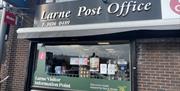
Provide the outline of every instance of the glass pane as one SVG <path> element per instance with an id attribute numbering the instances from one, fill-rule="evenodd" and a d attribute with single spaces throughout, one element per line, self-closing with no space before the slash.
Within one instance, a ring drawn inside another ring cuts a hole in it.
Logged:
<path id="1" fill-rule="evenodd" d="M 128 90 L 126 91 L 130 91 L 131 76 L 130 69 L 131 64 L 130 59 L 130 45 L 128 44 L 119 44 L 115 43 L 117 44 L 101 45 L 48 45 L 38 44 L 38 50 L 37 67 L 34 76 L 33 86 L 44 86 L 62 88 L 59 84 L 61 84 L 58 82 L 64 82 L 68 88 L 76 90 L 95 91 L 99 91 L 101 87 L 96 87 L 104 83 L 101 88 L 109 86 L 108 87 L 108 88 L 103 88 L 106 90 L 110 87 L 115 89 L 123 88 Z M 75 84 L 84 84 L 84 86 L 80 86 Z M 52 78 L 54 79 L 49 79 Z M 51 83 L 53 84 L 48 84 Z"/>
<path id="2" fill-rule="evenodd" d="M 46 60 L 46 66 L 52 66 L 53 68 L 54 69 L 49 72 L 46 73 L 57 74 L 64 74 L 68 76 L 86 77 L 97 78 L 105 79 L 122 80 L 129 80 L 129 45 L 127 44 L 121 44 L 119 45 L 64 45 L 50 46 L 46 46 L 47 54 L 48 52 L 47 56 L 49 55 L 51 59 L 50 60 Z M 121 71 L 124 71 L 124 73 L 121 73 Z"/>

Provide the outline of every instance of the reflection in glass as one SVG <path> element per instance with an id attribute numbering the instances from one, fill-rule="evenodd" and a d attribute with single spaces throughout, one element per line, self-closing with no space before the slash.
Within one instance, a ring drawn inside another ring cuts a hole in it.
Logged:
<path id="1" fill-rule="evenodd" d="M 45 62 L 46 68 L 46 73 L 49 75 L 54 75 L 61 76 L 59 75 L 74 77 L 83 77 L 100 79 L 119 80 L 130 80 L 130 58 L 129 60 L 130 52 L 130 48 L 129 44 L 112 44 L 108 45 L 52 45 L 54 46 L 49 45 L 45 45 L 46 53 L 46 64 Z"/>

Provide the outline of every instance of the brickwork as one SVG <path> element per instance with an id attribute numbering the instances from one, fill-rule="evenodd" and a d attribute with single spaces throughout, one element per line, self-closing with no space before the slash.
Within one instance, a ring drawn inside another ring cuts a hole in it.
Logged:
<path id="1" fill-rule="evenodd" d="M 9 38 L 7 42 L 6 43 L 6 52 L 5 63 L 3 64 L 1 64 L 1 75 L 0 77 L 3 78 L 7 76 L 7 75 L 10 76 L 9 79 L 2 84 L 0 86 L 0 91 L 24 91 L 25 80 L 26 76 L 27 69 L 28 57 L 29 45 L 29 41 L 25 40 L 18 40 L 17 38 L 17 34 L 15 30 L 16 29 L 15 27 L 11 27 L 10 29 Z"/>
<path id="2" fill-rule="evenodd" d="M 141 40 L 137 40 L 137 53 L 138 71 L 138 87 L 139 91 L 180 91 L 180 39 L 145 39 Z"/>

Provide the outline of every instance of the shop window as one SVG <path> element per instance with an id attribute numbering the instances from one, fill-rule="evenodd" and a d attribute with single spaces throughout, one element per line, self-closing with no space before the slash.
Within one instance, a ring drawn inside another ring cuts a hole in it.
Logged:
<path id="1" fill-rule="evenodd" d="M 127 82 L 126 85 L 127 85 L 126 89 L 130 89 L 131 74 L 130 65 L 131 67 L 130 54 L 130 45 L 128 44 L 114 43 L 112 42 L 111 44 L 95 45 L 87 45 L 89 44 L 83 45 L 38 45 L 38 52 L 37 65 L 34 76 L 34 85 L 54 87 L 61 88 L 66 88 L 66 86 L 60 86 L 59 82 L 64 82 L 61 80 L 66 80 L 65 83 L 69 83 L 67 87 L 67 88 L 83 90 L 83 88 L 73 87 L 72 88 L 72 83 L 76 84 L 72 81 L 78 82 L 85 82 L 85 84 L 89 84 L 89 89 L 94 89 L 93 91 L 99 90 L 98 86 L 96 86 L 97 84 L 92 84 L 91 81 L 94 83 L 94 82 L 97 78 L 97 80 L 107 81 L 107 85 L 108 84 L 112 83 L 108 81 L 113 81 L 112 84 L 117 84 L 117 89 L 119 85 L 118 81 L 119 82 Z M 50 78 L 53 77 L 52 81 Z M 53 84 L 48 84 L 51 83 Z M 71 85 L 70 87 L 68 86 Z M 103 87 L 106 85 L 102 86 Z M 131 90 L 126 90 L 129 91 Z"/>

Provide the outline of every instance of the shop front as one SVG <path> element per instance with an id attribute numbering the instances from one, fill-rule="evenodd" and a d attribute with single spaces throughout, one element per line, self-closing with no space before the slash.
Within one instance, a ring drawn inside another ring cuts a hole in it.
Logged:
<path id="1" fill-rule="evenodd" d="M 18 29 L 18 37 L 21 38 L 31 40 L 31 50 L 29 62 L 29 69 L 27 81 L 27 89 L 31 91 L 48 91 L 52 90 L 83 91 L 137 91 L 137 80 L 136 39 L 156 38 L 163 37 L 179 37 L 174 35 L 174 32 L 179 33 L 179 15 L 174 14 L 174 16 L 164 16 L 163 11 L 166 1 L 160 0 L 113 0 L 105 2 L 99 0 L 79 0 L 75 1 L 72 1 L 60 3 L 46 4 L 38 6 L 36 11 L 34 23 L 34 27 L 30 28 L 22 28 Z M 178 10 L 179 8 L 174 9 Z"/>
<path id="2" fill-rule="evenodd" d="M 56 43 L 52 45 L 53 44 L 38 44 L 37 51 L 38 49 L 38 55 L 37 64 L 33 79 L 33 85 L 32 83 L 33 88 L 40 88 L 44 87 L 54 89 L 78 91 L 100 91 L 98 90 L 107 91 L 117 91 L 121 89 L 122 89 L 126 91 L 130 91 L 131 89 L 131 71 L 130 46 L 129 42 L 123 42 L 123 43 L 118 41 L 114 42 L 112 41 L 110 44 L 106 45 L 96 44 L 95 42 L 90 43 L 88 42 L 76 42 L 76 44 L 69 43 L 67 44 Z M 105 44 L 105 42 L 101 42 L 103 43 Z"/>

